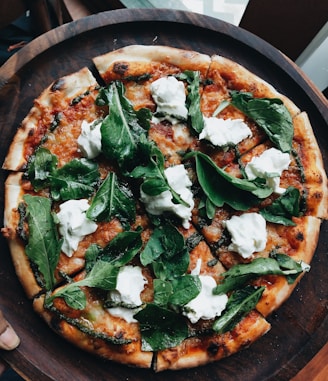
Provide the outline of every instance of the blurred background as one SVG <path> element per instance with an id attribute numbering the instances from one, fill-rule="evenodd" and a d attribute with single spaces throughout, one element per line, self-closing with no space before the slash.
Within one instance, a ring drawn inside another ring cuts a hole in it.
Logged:
<path id="1" fill-rule="evenodd" d="M 280 50 L 296 63 L 325 95 L 328 96 L 328 0 L 196 0 L 144 0 L 0 0 L 0 66 L 4 63 L 9 57 L 37 36 L 65 23 L 96 13 L 109 10 L 124 8 L 167 8 L 185 10 L 203 14 L 220 19 L 245 29 L 262 38 Z"/>

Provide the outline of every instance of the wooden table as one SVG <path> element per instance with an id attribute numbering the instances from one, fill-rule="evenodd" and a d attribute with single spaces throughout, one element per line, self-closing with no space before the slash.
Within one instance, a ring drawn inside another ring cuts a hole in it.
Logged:
<path id="1" fill-rule="evenodd" d="M 321 93 L 297 67 L 280 52 L 252 34 L 217 19 L 182 11 L 168 11 L 157 9 L 124 9 L 98 14 L 64 25 L 37 38 L 9 59 L 0 69 L 0 161 L 3 162 L 9 144 L 19 123 L 30 108 L 35 97 L 56 78 L 87 66 L 93 70 L 91 57 L 130 44 L 168 45 L 195 50 L 208 54 L 217 53 L 234 59 L 274 85 L 281 92 L 287 95 L 303 110 L 307 111 L 322 151 L 325 163 L 328 164 L 328 111 L 327 102 Z M 147 378 L 157 381 L 171 380 L 176 381 L 186 380 L 227 381 L 289 380 L 299 372 L 328 341 L 328 274 L 328 223 L 324 221 L 319 242 L 310 273 L 305 276 L 289 300 L 269 318 L 272 325 L 271 331 L 250 348 L 220 362 L 195 369 L 155 374 L 147 370 L 133 369 L 93 357 L 72 346 L 53 333 L 33 311 L 15 275 L 5 240 L 1 236 L 0 277 L 0 306 L 21 337 L 21 345 L 13 352 L 1 352 L 1 356 L 26 379 L 35 380 L 127 380 L 142 381 Z M 6 173 L 0 172 L 0 214 L 3 214 L 3 183 Z M 317 374 L 324 369 L 321 364 Z M 328 352 L 325 348 L 323 356 Z"/>

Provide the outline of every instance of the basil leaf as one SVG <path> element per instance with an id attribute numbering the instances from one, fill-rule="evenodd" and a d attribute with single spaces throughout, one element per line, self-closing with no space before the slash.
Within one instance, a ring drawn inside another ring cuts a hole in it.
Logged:
<path id="1" fill-rule="evenodd" d="M 58 239 L 57 229 L 51 213 L 51 201 L 47 198 L 37 196 L 33 196 L 26 194 L 23 198 L 26 204 L 26 216 L 28 224 L 29 235 L 28 236 L 28 243 L 25 249 L 27 255 L 30 260 L 37 265 L 38 269 L 42 275 L 45 283 L 46 290 L 50 290 L 54 287 L 55 281 L 54 272 L 56 268 L 61 250 L 62 240 Z"/>
<path id="2" fill-rule="evenodd" d="M 230 331 L 251 311 L 254 309 L 258 302 L 261 297 L 265 287 L 256 288 L 251 286 L 248 286 L 243 289 L 235 291 L 229 298 L 227 303 L 226 308 L 221 317 L 215 321 L 212 328 L 216 332 L 220 334 Z"/>
<path id="3" fill-rule="evenodd" d="M 200 152 L 193 152 L 185 157 L 195 156 L 196 164 L 196 170 L 199 183 L 205 194 L 214 205 L 221 207 L 226 203 L 227 204 L 236 210 L 246 210 L 255 205 L 259 202 L 258 198 L 267 198 L 272 192 L 271 188 L 263 186 L 262 188 L 255 183 L 244 179 L 240 179 L 232 176 L 219 167 L 206 155 Z"/>
<path id="4" fill-rule="evenodd" d="M 284 225 L 289 226 L 294 226 L 297 224 L 292 221 L 291 217 L 294 216 L 298 217 L 300 214 L 300 193 L 298 189 L 293 187 L 288 187 L 284 193 L 270 205 L 263 209 L 259 212 L 267 221 Z"/>
<path id="5" fill-rule="evenodd" d="M 156 305 L 154 304 L 147 304 L 145 308 L 137 313 L 134 318 L 139 321 L 142 340 L 142 351 L 157 351 L 177 346 L 185 339 L 188 337 L 188 327 L 184 318 L 180 315 L 174 312 Z"/>
<path id="6" fill-rule="evenodd" d="M 99 221 L 110 221 L 113 217 L 117 217 L 124 226 L 126 226 L 128 222 L 134 222 L 136 215 L 135 202 L 131 190 L 121 182 L 118 179 L 116 173 L 109 173 L 108 175 L 99 188 L 87 212 L 87 217 L 92 220 Z"/>
<path id="7" fill-rule="evenodd" d="M 145 124 L 145 116 L 146 112 L 135 112 L 131 103 L 124 95 L 125 90 L 124 85 L 120 82 L 113 82 L 107 88 L 102 90 L 101 97 L 102 101 L 109 105 L 109 113 L 105 118 L 101 126 L 102 142 L 102 148 L 103 152 L 108 158 L 116 161 L 119 165 L 121 169 L 128 168 L 131 163 L 133 164 L 138 152 L 138 144 L 140 137 L 147 132 L 143 127 Z M 139 124 L 138 115 L 142 116 L 142 125 Z M 150 112 L 146 115 L 150 118 Z"/>
<path id="8" fill-rule="evenodd" d="M 268 137 L 273 143 L 273 144 L 283 152 L 290 152 L 292 147 L 292 141 L 294 133 L 292 118 L 288 110 L 282 101 L 277 98 L 254 98 L 251 93 L 235 91 L 231 91 L 231 103 L 233 105 L 255 121 L 266 133 Z"/>
<path id="9" fill-rule="evenodd" d="M 73 160 L 54 172 L 50 177 L 51 194 L 54 200 L 65 200 L 87 198 L 94 192 L 94 189 L 99 180 L 99 174 L 98 165 L 94 162 L 83 158 L 81 159 L 73 159 Z"/>

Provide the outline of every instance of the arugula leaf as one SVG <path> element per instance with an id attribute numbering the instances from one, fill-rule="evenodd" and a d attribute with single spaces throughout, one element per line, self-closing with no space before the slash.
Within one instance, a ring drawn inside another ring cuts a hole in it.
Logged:
<path id="1" fill-rule="evenodd" d="M 265 275 L 282 275 L 288 277 L 288 283 L 292 280 L 289 276 L 292 275 L 294 281 L 303 270 L 302 265 L 296 262 L 288 256 L 283 254 L 277 254 L 272 258 L 255 258 L 252 262 L 245 264 L 238 264 L 234 266 L 226 272 L 221 274 L 224 278 L 221 284 L 213 289 L 213 294 L 217 295 L 220 294 L 224 294 L 242 287 L 249 281 Z"/>
<path id="2" fill-rule="evenodd" d="M 223 206 L 225 203 L 227 204 L 236 210 L 246 210 L 253 206 L 259 202 L 258 198 L 266 198 L 272 193 L 272 189 L 261 184 L 244 179 L 237 178 L 229 174 L 219 167 L 206 155 L 200 152 L 194 151 L 184 157 L 188 158 L 191 156 L 195 156 L 196 166 L 196 170 L 199 183 L 205 194 L 213 204 L 219 207 Z"/>
<path id="3" fill-rule="evenodd" d="M 147 304 L 146 307 L 137 313 L 134 318 L 139 321 L 142 340 L 142 351 L 157 351 L 177 346 L 185 339 L 188 337 L 188 327 L 184 318 L 180 315 L 174 312 L 156 305 L 154 304 Z"/>
<path id="4" fill-rule="evenodd" d="M 50 290 L 54 287 L 55 281 L 54 272 L 57 265 L 61 250 L 62 240 L 59 240 L 56 227 L 51 211 L 51 201 L 47 198 L 37 196 L 33 196 L 26 194 L 23 198 L 26 204 L 26 217 L 28 224 L 29 233 L 28 238 L 28 243 L 25 249 L 28 257 L 31 261 L 37 265 L 38 269 L 42 275 L 45 283 L 46 290 Z"/>
<path id="5" fill-rule="evenodd" d="M 220 334 L 230 331 L 242 320 L 242 318 L 255 308 L 265 288 L 265 287 L 256 288 L 251 286 L 248 286 L 243 289 L 235 291 L 230 297 L 226 306 L 226 308 L 221 317 L 215 321 L 212 328 L 216 332 Z"/>
<path id="6" fill-rule="evenodd" d="M 198 276 L 188 274 L 183 276 L 176 278 L 171 281 L 172 287 L 172 296 L 171 294 L 167 302 L 175 306 L 183 306 L 189 302 L 193 299 L 197 297 L 201 290 L 202 286 L 201 282 Z"/>
<path id="7" fill-rule="evenodd" d="M 97 184 L 99 180 L 99 174 L 98 165 L 94 162 L 84 158 L 80 159 L 74 159 L 60 168 L 57 168 L 58 160 L 56 156 L 52 154 L 48 149 L 41 147 L 36 152 L 29 164 L 27 171 L 27 175 L 35 190 L 39 190 L 49 187 L 54 200 L 63 200 L 76 199 L 88 197 L 94 192 L 94 188 Z"/>
<path id="8" fill-rule="evenodd" d="M 65 200 L 85 198 L 89 197 L 94 192 L 94 188 L 97 184 L 99 180 L 99 174 L 98 165 L 94 162 L 84 158 L 79 159 L 74 159 L 59 169 L 52 173 L 49 177 L 51 189 L 51 194 L 54 200 Z"/>
<path id="9" fill-rule="evenodd" d="M 42 147 L 40 147 L 31 158 L 27 170 L 27 174 L 28 178 L 31 182 L 35 190 L 39 190 L 49 186 L 50 182 L 49 178 L 50 174 L 54 172 L 56 169 L 58 161 L 56 156 L 51 154 L 49 150 Z"/>
<path id="10" fill-rule="evenodd" d="M 142 247 L 141 233 L 141 229 L 134 231 L 125 231 L 118 234 L 109 242 L 107 246 L 103 248 L 98 258 L 104 261 L 108 262 L 117 267 L 120 267 L 130 262 L 141 249 Z"/>
<path id="11" fill-rule="evenodd" d="M 156 227 L 153 232 L 144 249 L 140 255 L 140 261 L 145 266 L 152 264 L 154 272 L 157 278 L 159 278 L 163 280 L 178 277 L 186 272 L 189 264 L 189 252 L 185 245 L 184 239 L 182 235 L 173 225 L 168 222 L 164 222 L 163 225 Z"/>
<path id="12" fill-rule="evenodd" d="M 155 279 L 153 280 L 154 294 L 154 303 L 159 306 L 166 307 L 168 303 L 168 301 L 173 292 L 172 285 L 170 281 L 166 281 L 159 279 Z"/>
<path id="13" fill-rule="evenodd" d="M 254 98 L 251 93 L 235 91 L 231 91 L 231 104 L 233 105 L 255 121 L 266 133 L 268 137 L 273 143 L 273 144 L 283 152 L 290 152 L 292 147 L 292 141 L 294 132 L 292 118 L 288 110 L 282 101 L 277 98 Z"/>
<path id="14" fill-rule="evenodd" d="M 286 277 L 288 284 L 292 284 L 298 277 L 302 272 L 310 270 L 310 266 L 307 264 L 301 261 L 302 262 L 297 262 L 292 259 L 292 258 L 286 255 L 278 253 L 273 253 L 272 256 L 279 264 L 280 267 L 284 273 Z"/>
<path id="15" fill-rule="evenodd" d="M 190 71 L 188 70 L 178 76 L 182 80 L 186 80 L 188 83 L 188 89 L 187 87 L 188 92 L 186 102 L 188 110 L 188 115 L 192 129 L 198 134 L 203 130 L 204 126 L 204 120 L 203 115 L 200 108 L 200 89 L 199 91 L 200 83 L 200 73 L 197 71 Z"/>
<path id="16" fill-rule="evenodd" d="M 58 290 L 55 294 L 47 298 L 46 303 L 49 306 L 55 298 L 62 297 L 66 301 L 67 305 L 74 309 L 83 310 L 86 306 L 86 297 L 84 293 L 80 288 L 84 286 L 88 287 L 99 288 L 107 291 L 110 290 L 115 289 L 119 270 L 119 267 L 113 266 L 111 263 L 100 260 L 98 260 L 94 265 L 89 273 L 87 273 L 85 278 L 79 281 L 71 283 Z"/>
<path id="17" fill-rule="evenodd" d="M 106 88 L 101 90 L 96 102 L 109 105 L 109 113 L 105 118 L 101 126 L 102 142 L 102 148 L 103 152 L 108 158 L 116 161 L 119 165 L 121 169 L 128 168 L 134 161 L 137 157 L 138 149 L 138 143 L 141 136 L 145 135 L 146 131 L 145 126 L 149 127 L 149 119 L 152 117 L 150 111 L 143 110 L 136 113 L 131 103 L 124 95 L 125 91 L 123 83 L 118 81 L 112 83 Z"/>
<path id="18" fill-rule="evenodd" d="M 291 217 L 293 216 L 298 217 L 300 214 L 300 193 L 298 189 L 293 187 L 288 187 L 284 193 L 270 205 L 263 209 L 258 212 L 268 221 L 288 226 L 294 226 L 297 224 L 292 221 Z"/>
<path id="19" fill-rule="evenodd" d="M 125 227 L 130 222 L 134 222 L 136 215 L 135 202 L 131 190 L 121 182 L 118 179 L 116 173 L 109 173 L 108 175 L 99 188 L 87 212 L 87 217 L 92 220 L 99 221 L 110 221 L 113 217 L 117 217 Z"/>

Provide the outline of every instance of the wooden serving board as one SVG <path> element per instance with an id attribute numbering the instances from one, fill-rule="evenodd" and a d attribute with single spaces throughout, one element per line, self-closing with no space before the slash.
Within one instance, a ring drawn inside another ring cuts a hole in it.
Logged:
<path id="1" fill-rule="evenodd" d="M 188 12 L 156 9 L 129 10 L 125 9 L 95 15 L 64 25 L 37 38 L 8 60 L 0 70 L 0 163 L 4 160 L 9 145 L 20 122 L 30 109 L 34 98 L 55 79 L 88 66 L 94 72 L 92 57 L 130 44 L 165 45 L 194 50 L 208 54 L 221 54 L 239 62 L 270 83 L 293 100 L 300 109 L 308 113 L 327 166 L 328 160 L 328 108 L 325 98 L 294 64 L 279 51 L 255 36 L 239 28 L 216 19 Z M 143 381 L 147 379 L 158 381 L 171 380 L 228 381 L 289 380 L 303 368 L 328 340 L 328 255 L 328 223 L 324 221 L 319 242 L 310 273 L 306 274 L 288 301 L 268 319 L 272 325 L 272 330 L 248 349 L 222 361 L 195 369 L 155 374 L 149 370 L 135 369 L 96 358 L 74 347 L 53 333 L 33 311 L 31 303 L 26 297 L 15 275 L 8 248 L 4 239 L 0 236 L 0 307 L 17 331 L 21 339 L 21 345 L 13 352 L 0 352 L 1 356 L 26 379 L 42 381 L 47 380 L 106 380 L 121 381 L 126 380 Z M 0 214 L 3 215 L 3 183 L 7 173 L 0 171 Z"/>

